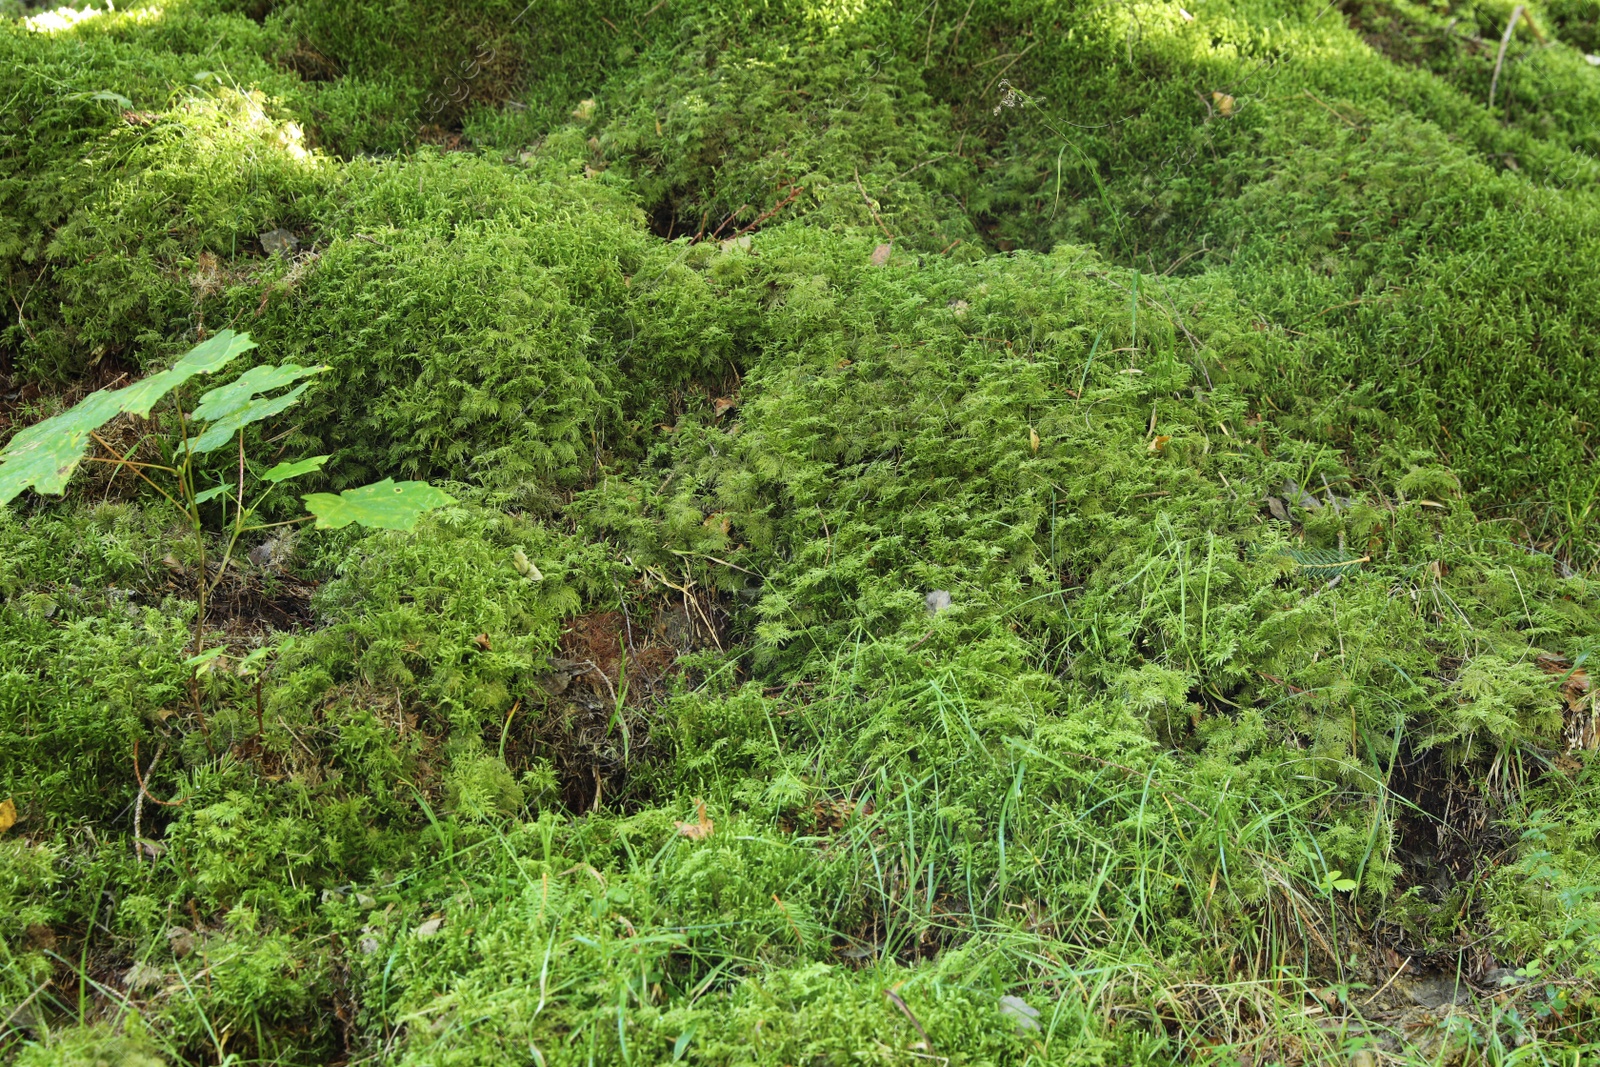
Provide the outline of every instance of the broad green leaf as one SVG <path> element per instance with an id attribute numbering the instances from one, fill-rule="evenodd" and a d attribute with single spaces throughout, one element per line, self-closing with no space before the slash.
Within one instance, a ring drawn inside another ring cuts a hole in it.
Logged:
<path id="1" fill-rule="evenodd" d="M 116 391 L 99 391 L 86 398 L 71 410 L 22 430 L 0 452 L 0 505 L 7 503 L 31 485 L 42 493 L 60 494 L 91 442 L 91 434 L 121 411 Z"/>
<path id="2" fill-rule="evenodd" d="M 215 372 L 239 354 L 257 346 L 248 336 L 225 329 L 190 351 L 170 369 L 151 376 L 121 390 L 102 390 L 90 395 L 69 411 L 34 425 L 16 434 L 0 451 L 0 505 L 6 504 L 30 486 L 40 493 L 61 494 L 92 441 L 91 434 L 120 413 L 132 413 L 146 418 L 154 404 L 173 388 L 198 374 Z"/>
<path id="3" fill-rule="evenodd" d="M 126 388 L 117 394 L 121 399 L 121 411 L 146 417 L 153 405 L 173 389 L 197 375 L 214 373 L 241 354 L 258 346 L 245 334 L 236 334 L 230 330 L 222 330 L 191 350 L 178 360 L 171 369 L 150 376 Z"/>
<path id="4" fill-rule="evenodd" d="M 191 350 L 174 364 L 174 370 L 185 372 L 185 378 L 193 374 L 216 372 L 237 356 L 259 346 L 246 334 L 236 334 L 231 330 L 224 329 L 215 334 Z"/>
<path id="5" fill-rule="evenodd" d="M 329 455 L 320 455 L 292 462 L 281 462 L 259 476 L 262 481 L 275 484 L 320 469 L 330 457 Z"/>
<path id="6" fill-rule="evenodd" d="M 238 430 L 246 425 L 272 417 L 294 404 L 310 383 L 306 383 L 276 398 L 253 398 L 210 425 L 190 446 L 194 453 L 205 453 L 227 444 Z"/>
<path id="7" fill-rule="evenodd" d="M 234 381 L 204 393 L 192 414 L 195 419 L 210 422 L 223 419 L 246 405 L 256 396 L 277 389 L 314 374 L 327 370 L 327 366 L 303 367 L 292 363 L 279 366 L 262 365 L 251 368 Z"/>
<path id="8" fill-rule="evenodd" d="M 196 504 L 203 503 L 208 501 L 228 491 L 230 486 L 226 484 L 221 484 L 196 495 L 194 499 Z"/>
<path id="9" fill-rule="evenodd" d="M 226 652 L 226 646 L 217 646 L 185 660 L 183 665 L 194 668 L 197 675 L 213 669 L 216 660 Z"/>
<path id="10" fill-rule="evenodd" d="M 253 651 L 246 655 L 239 665 L 240 671 L 255 669 L 268 658 L 280 650 L 275 646 L 264 646 Z"/>
<path id="11" fill-rule="evenodd" d="M 391 478 L 339 494 L 307 494 L 303 498 L 309 511 L 317 518 L 316 527 L 320 529 L 337 529 L 353 523 L 371 527 L 404 530 L 411 529 L 424 511 L 454 503 L 456 499 L 439 489 L 421 481 L 394 482 Z"/>

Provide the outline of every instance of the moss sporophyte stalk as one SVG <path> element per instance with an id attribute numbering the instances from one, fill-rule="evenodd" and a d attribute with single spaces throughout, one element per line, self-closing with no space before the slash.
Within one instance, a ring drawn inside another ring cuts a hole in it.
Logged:
<path id="1" fill-rule="evenodd" d="M 1600 423 L 1600 15 L 1590 0 L 1541 4 L 864 2 L 348 5 L 201 0 L 54 10 L 0 0 L 0 278 L 0 1060 L 22 1064 L 776 1064 L 1585 1063 L 1596 1054 L 1600 809 L 1588 765 L 1600 740 L 1589 662 L 1600 638 L 1593 434 Z"/>

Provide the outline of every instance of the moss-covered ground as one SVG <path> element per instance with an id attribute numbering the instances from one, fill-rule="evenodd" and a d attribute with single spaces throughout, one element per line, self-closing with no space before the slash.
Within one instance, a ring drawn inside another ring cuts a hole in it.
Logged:
<path id="1" fill-rule="evenodd" d="M 76 11 L 0 1 L 0 440 L 101 387 L 136 379 L 220 328 L 249 332 L 261 361 L 329 364 L 291 420 L 257 427 L 252 456 L 334 455 L 313 489 L 427 477 L 459 498 L 409 533 L 284 529 L 223 575 L 203 625 L 230 655 L 192 682 L 195 552 L 165 501 L 103 467 L 0 511 L 0 1057 L 20 1065 L 291 1064 L 1586 1064 L 1600 1057 L 1600 722 L 1586 672 L 1600 629 L 1600 9 L 1593 0 L 766 0 L 388 0 L 139 0 Z M 133 455 L 173 429 L 172 415 L 115 425 L 110 443 Z"/>

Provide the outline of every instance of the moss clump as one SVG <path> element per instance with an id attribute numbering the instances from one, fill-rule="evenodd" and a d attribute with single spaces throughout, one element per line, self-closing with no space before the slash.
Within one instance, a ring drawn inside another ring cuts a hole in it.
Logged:
<path id="1" fill-rule="evenodd" d="M 228 657 L 197 680 L 185 664 L 192 557 L 133 479 L 83 479 L 64 502 L 22 501 L 0 518 L 0 791 L 16 810 L 0 841 L 0 1055 L 22 1062 L 837 1063 L 853 1060 L 1177 1064 L 1205 1045 L 1243 1062 L 1346 1059 L 1364 1041 L 1403 1061 L 1582 1057 L 1591 1043 L 1600 934 L 1589 657 L 1600 641 L 1590 449 L 1594 431 L 1599 80 L 1584 6 L 1534 6 L 1488 88 L 1510 6 L 1302 5 L 1263 0 L 1176 5 L 701 3 L 348 9 L 179 0 L 115 13 L 4 15 L 0 173 L 0 263 L 15 314 L 0 337 L 4 424 L 19 428 L 87 389 L 158 366 L 201 332 L 248 328 L 268 361 L 328 365 L 291 422 L 261 424 L 251 455 L 326 453 L 332 487 L 393 475 L 445 479 L 460 501 L 408 533 L 278 532 L 220 578 L 205 626 Z M 1460 973 L 1496 1008 L 1420 1023 L 1401 990 Z M 115 427 L 124 450 L 161 424 Z"/>

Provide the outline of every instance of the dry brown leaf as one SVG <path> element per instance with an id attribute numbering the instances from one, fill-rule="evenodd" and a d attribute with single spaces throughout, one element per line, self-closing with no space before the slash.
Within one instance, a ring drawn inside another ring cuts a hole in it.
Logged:
<path id="1" fill-rule="evenodd" d="M 1029 436 L 1031 449 L 1033 453 L 1037 454 L 1040 448 L 1040 438 L 1037 432 L 1034 428 L 1030 427 Z"/>
<path id="2" fill-rule="evenodd" d="M 873 266 L 884 266 L 889 260 L 892 254 L 893 248 L 892 243 L 880 243 L 875 247 L 871 255 L 870 260 Z"/>
<path id="3" fill-rule="evenodd" d="M 0 802 L 0 833 L 5 833 L 14 826 L 17 820 L 17 811 L 13 798 L 8 798 Z"/>
<path id="4" fill-rule="evenodd" d="M 490 637 L 485 633 L 480 633 L 473 639 L 475 644 L 484 651 L 492 651 Z"/>
<path id="5" fill-rule="evenodd" d="M 1160 453 L 1171 439 L 1171 435 L 1156 435 L 1150 442 L 1147 450 L 1152 453 Z"/>
<path id="6" fill-rule="evenodd" d="M 725 397 L 715 399 L 713 403 L 714 415 L 719 417 L 735 406 L 737 402 L 733 399 Z"/>
<path id="7" fill-rule="evenodd" d="M 180 926 L 174 926 L 167 931 L 166 936 L 170 947 L 174 955 L 179 958 L 184 958 L 192 954 L 196 946 L 196 938 L 194 933 L 186 927 Z"/>
<path id="8" fill-rule="evenodd" d="M 704 840 L 710 837 L 714 831 L 714 823 L 707 816 L 704 802 L 697 802 L 697 822 L 692 823 L 679 821 L 675 822 L 675 826 L 679 834 L 693 840 Z"/>

